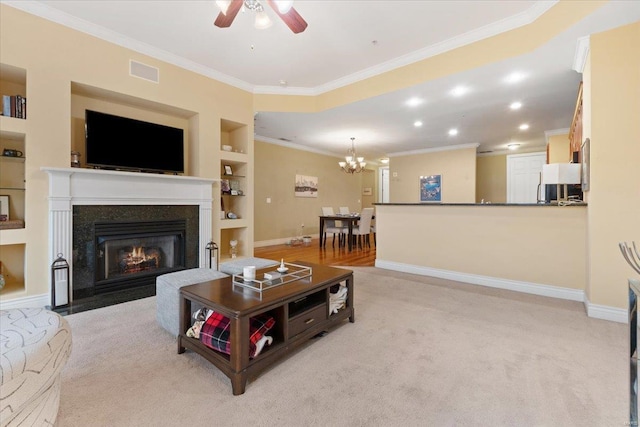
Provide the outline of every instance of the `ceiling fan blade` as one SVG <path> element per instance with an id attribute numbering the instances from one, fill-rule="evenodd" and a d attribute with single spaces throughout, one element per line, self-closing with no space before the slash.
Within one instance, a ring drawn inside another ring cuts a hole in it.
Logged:
<path id="1" fill-rule="evenodd" d="M 225 28 L 230 26 L 243 5 L 243 0 L 232 0 L 227 10 L 226 15 L 220 12 L 214 23 L 214 25 L 221 28 Z"/>
<path id="2" fill-rule="evenodd" d="M 266 0 L 270 6 L 274 11 L 285 23 L 295 34 L 300 33 L 304 31 L 307 27 L 307 23 L 296 10 L 292 7 L 288 12 L 283 14 L 279 10 L 277 5 L 274 0 Z"/>

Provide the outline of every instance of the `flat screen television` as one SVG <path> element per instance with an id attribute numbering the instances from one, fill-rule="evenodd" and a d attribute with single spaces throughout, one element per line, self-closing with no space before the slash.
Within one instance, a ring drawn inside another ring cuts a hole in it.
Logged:
<path id="1" fill-rule="evenodd" d="M 85 134 L 86 162 L 88 166 L 116 169 L 157 172 L 184 173 L 184 133 L 182 129 L 142 121 L 94 111 L 86 110 L 85 115 Z"/>

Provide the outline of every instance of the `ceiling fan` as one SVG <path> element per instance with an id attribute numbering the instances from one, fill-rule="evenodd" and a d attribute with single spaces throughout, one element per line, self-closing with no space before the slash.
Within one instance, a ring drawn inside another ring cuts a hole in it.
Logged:
<path id="1" fill-rule="evenodd" d="M 221 10 L 214 23 L 216 27 L 225 28 L 230 26 L 243 6 L 248 10 L 255 11 L 256 15 L 255 27 L 260 29 L 269 27 L 271 24 L 269 17 L 265 13 L 263 4 L 267 3 L 292 31 L 297 34 L 304 31 L 308 24 L 292 6 L 293 0 L 217 0 L 216 3 Z"/>

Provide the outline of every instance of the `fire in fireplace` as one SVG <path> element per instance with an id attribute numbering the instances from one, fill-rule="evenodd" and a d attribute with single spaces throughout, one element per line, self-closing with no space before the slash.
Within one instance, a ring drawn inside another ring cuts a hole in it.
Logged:
<path id="1" fill-rule="evenodd" d="M 161 221 L 108 222 L 95 224 L 95 292 L 98 293 L 127 288 L 134 286 L 153 283 L 158 275 L 185 268 L 185 242 L 186 224 L 185 220 Z"/>

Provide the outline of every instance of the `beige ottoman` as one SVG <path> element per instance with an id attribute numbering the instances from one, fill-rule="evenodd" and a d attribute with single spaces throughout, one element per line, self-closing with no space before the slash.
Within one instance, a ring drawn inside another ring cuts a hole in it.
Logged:
<path id="1" fill-rule="evenodd" d="M 57 313 L 41 308 L 13 309 L 0 311 L 0 426 L 43 426 L 54 425 L 58 413 L 60 393 L 61 372 L 71 354 L 71 330 L 66 320 Z"/>
<path id="2" fill-rule="evenodd" d="M 207 268 L 193 268 L 165 274 L 156 277 L 156 321 L 175 338 L 179 335 L 180 305 L 180 288 L 185 286 L 222 278 L 229 276 L 225 273 Z M 191 308 L 194 312 L 198 307 L 194 307 Z"/>

